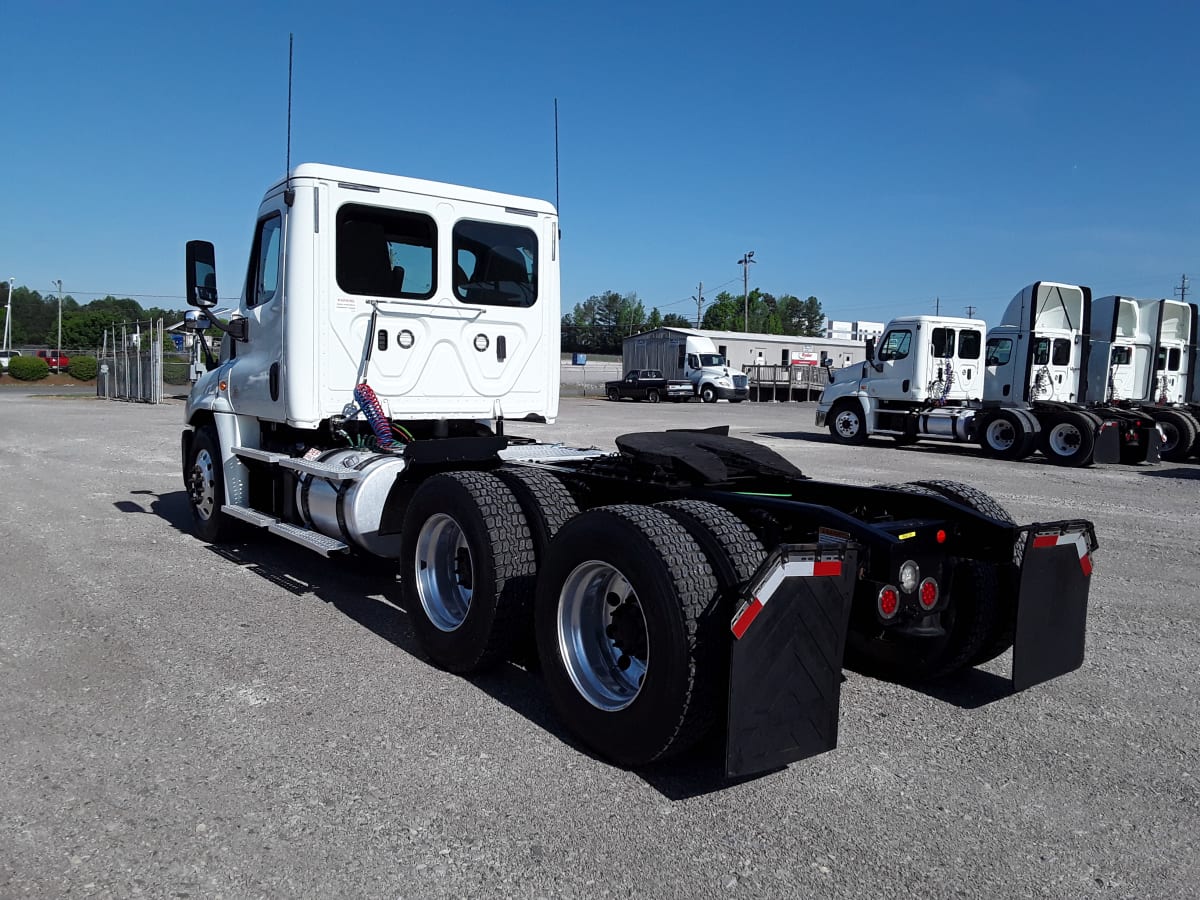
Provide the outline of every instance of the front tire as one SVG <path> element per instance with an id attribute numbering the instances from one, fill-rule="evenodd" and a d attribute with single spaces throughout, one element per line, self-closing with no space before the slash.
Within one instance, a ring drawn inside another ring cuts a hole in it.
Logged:
<path id="1" fill-rule="evenodd" d="M 194 431 L 184 475 L 193 521 L 193 529 L 197 536 L 209 543 L 218 543 L 230 537 L 233 529 L 233 522 L 222 513 L 225 491 L 223 472 L 223 462 L 218 435 L 212 426 L 204 426 Z"/>
<path id="2" fill-rule="evenodd" d="M 518 637 L 528 630 L 535 566 L 534 542 L 517 499 L 499 478 L 489 473 L 460 471 L 433 476 L 422 483 L 407 507 L 402 528 L 400 565 L 401 595 L 418 641 L 434 664 L 451 672 L 470 673 L 498 662 L 518 646 Z"/>
<path id="3" fill-rule="evenodd" d="M 851 445 L 862 445 L 867 441 L 868 436 L 865 418 L 861 404 L 854 400 L 838 402 L 832 409 L 828 422 L 829 431 L 834 438 L 841 443 Z"/>
<path id="4" fill-rule="evenodd" d="M 711 404 L 717 402 L 717 394 L 715 388 L 711 385 L 705 384 L 700 391 L 700 395 L 702 402 Z"/>
<path id="5" fill-rule="evenodd" d="M 620 401 L 620 396 L 619 391 L 615 388 L 609 388 L 607 392 L 607 396 L 608 400 L 613 401 Z"/>
<path id="6" fill-rule="evenodd" d="M 552 542 L 548 558 L 539 573 L 534 620 L 539 653 L 550 699 L 562 720 L 591 750 L 623 766 L 639 766 L 680 752 L 694 745 L 715 724 L 716 694 L 723 685 L 720 652 L 728 646 L 710 609 L 719 595 L 717 581 L 701 547 L 662 510 L 622 504 L 586 511 L 567 523 Z"/>

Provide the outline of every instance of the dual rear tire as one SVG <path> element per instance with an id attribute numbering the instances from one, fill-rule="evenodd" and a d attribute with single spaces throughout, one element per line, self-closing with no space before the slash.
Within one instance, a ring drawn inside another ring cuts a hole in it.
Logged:
<path id="1" fill-rule="evenodd" d="M 417 489 L 406 511 L 401 551 L 401 592 L 418 641 L 435 665 L 460 673 L 476 672 L 513 654 L 532 630 L 551 703 L 568 728 L 592 751 L 623 766 L 639 766 L 682 752 L 701 740 L 717 721 L 722 709 L 733 599 L 764 557 L 762 546 L 746 526 L 722 508 L 700 501 L 673 501 L 654 507 L 626 504 L 580 512 L 565 485 L 552 474 L 513 467 L 497 473 L 451 472 L 428 479 Z"/>

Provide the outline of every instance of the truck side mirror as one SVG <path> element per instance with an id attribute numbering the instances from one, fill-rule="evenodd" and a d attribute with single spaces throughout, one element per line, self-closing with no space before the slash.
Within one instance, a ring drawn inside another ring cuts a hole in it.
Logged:
<path id="1" fill-rule="evenodd" d="M 188 304 L 202 309 L 209 309 L 217 305 L 218 299 L 215 270 L 215 251 L 212 243 L 205 241 L 189 241 L 186 245 L 186 265 L 187 299 Z"/>
<path id="2" fill-rule="evenodd" d="M 865 357 L 868 362 L 874 362 L 875 358 L 875 340 L 873 336 L 866 339 L 865 346 Z"/>

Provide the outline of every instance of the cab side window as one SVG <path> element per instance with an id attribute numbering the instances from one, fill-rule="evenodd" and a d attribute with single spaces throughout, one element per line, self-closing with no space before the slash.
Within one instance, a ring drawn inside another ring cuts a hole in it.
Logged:
<path id="1" fill-rule="evenodd" d="M 1034 343 L 1033 363 L 1036 365 L 1045 365 L 1049 363 L 1050 357 L 1050 339 L 1046 338 L 1037 338 Z"/>
<path id="2" fill-rule="evenodd" d="M 1053 365 L 1069 365 L 1071 361 L 1071 341 L 1061 338 L 1054 340 L 1053 349 Z"/>
<path id="3" fill-rule="evenodd" d="M 340 289 L 352 294 L 398 298 L 429 299 L 436 291 L 436 227 L 432 218 L 423 214 L 360 204 L 347 204 L 339 208 L 336 219 L 336 278 Z"/>
<path id="4" fill-rule="evenodd" d="M 1007 365 L 1011 357 L 1013 342 L 1010 338 L 992 338 L 987 341 L 985 366 L 1002 366 Z"/>
<path id="5" fill-rule="evenodd" d="M 527 228 L 498 223 L 462 220 L 453 227 L 453 287 L 457 300 L 469 304 L 516 307 L 534 306 L 538 295 L 537 272 L 537 239 L 535 233 Z"/>
<path id="6" fill-rule="evenodd" d="M 282 217 L 278 212 L 260 221 L 257 227 L 247 275 L 247 287 L 246 294 L 248 306 L 256 306 L 270 302 L 276 297 L 280 280 L 282 232 Z"/>
<path id="7" fill-rule="evenodd" d="M 911 342 L 911 331 L 907 330 L 891 331 L 886 335 L 878 352 L 878 358 L 880 362 L 904 359 L 909 355 Z"/>
<path id="8" fill-rule="evenodd" d="M 959 346 L 958 355 L 960 359 L 979 359 L 982 341 L 982 334 L 979 330 L 968 329 L 959 332 Z"/>
<path id="9" fill-rule="evenodd" d="M 933 328 L 932 337 L 932 352 L 935 357 L 942 358 L 950 357 L 954 356 L 955 346 L 955 332 L 952 328 Z"/>

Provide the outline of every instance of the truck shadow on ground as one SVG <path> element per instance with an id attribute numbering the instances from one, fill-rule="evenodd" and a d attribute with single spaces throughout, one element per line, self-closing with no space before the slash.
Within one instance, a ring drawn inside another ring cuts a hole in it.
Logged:
<path id="1" fill-rule="evenodd" d="M 967 710 L 973 710 L 1013 696 L 1015 692 L 1010 679 L 982 669 L 968 669 L 942 681 L 903 684 L 903 686 L 913 691 Z"/>
<path id="2" fill-rule="evenodd" d="M 1151 477 L 1172 478 L 1188 480 L 1200 480 L 1200 465 L 1169 468 L 1148 468 L 1144 470 L 1143 474 Z"/>
<path id="3" fill-rule="evenodd" d="M 419 647 L 405 611 L 394 564 L 374 557 L 348 556 L 325 559 L 247 526 L 234 542 L 208 546 L 209 551 L 299 598 L 311 596 L 334 607 L 349 619 L 434 669 Z M 578 752 L 608 765 L 582 746 L 567 732 L 550 706 L 535 659 L 518 663 L 508 662 L 486 672 L 466 677 L 468 682 Z M 717 736 L 682 757 L 639 769 L 633 773 L 670 800 L 686 799 L 721 790 L 750 779 L 727 779 L 724 775 L 723 742 Z M 116 501 L 113 506 L 124 513 L 154 514 L 182 534 L 192 535 L 190 505 L 184 490 L 161 494 L 150 491 L 131 491 L 136 498 L 150 497 L 149 509 L 136 499 Z"/>

